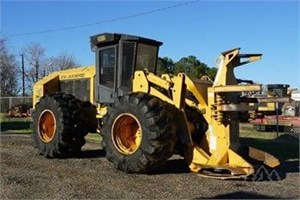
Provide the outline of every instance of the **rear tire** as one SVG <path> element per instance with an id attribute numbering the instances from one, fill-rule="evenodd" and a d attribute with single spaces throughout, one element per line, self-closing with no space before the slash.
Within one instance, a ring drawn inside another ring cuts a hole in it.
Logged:
<path id="1" fill-rule="evenodd" d="M 87 130 L 82 128 L 83 123 L 81 123 L 80 116 L 81 105 L 81 101 L 76 99 L 72 95 L 61 93 L 56 93 L 42 97 L 36 106 L 33 115 L 33 138 L 40 154 L 44 155 L 46 157 L 64 157 L 72 155 L 77 152 L 81 150 L 81 148 L 85 143 L 84 136 L 88 133 Z"/>
<path id="2" fill-rule="evenodd" d="M 107 114 L 104 118 L 102 131 L 103 137 L 102 145 L 106 152 L 107 159 L 112 162 L 115 168 L 130 173 L 152 173 L 165 164 L 168 158 L 172 157 L 175 140 L 175 131 L 172 119 L 166 103 L 159 99 L 150 95 L 141 93 L 134 93 L 122 97 L 117 100 L 113 106 L 108 108 Z"/>
<path id="3" fill-rule="evenodd" d="M 82 125 L 82 127 L 86 129 L 85 132 L 88 132 L 93 133 L 97 132 L 98 124 L 97 117 L 96 119 L 97 111 L 96 106 L 94 106 L 91 102 L 87 101 L 81 103 L 82 107 L 80 116 Z"/>

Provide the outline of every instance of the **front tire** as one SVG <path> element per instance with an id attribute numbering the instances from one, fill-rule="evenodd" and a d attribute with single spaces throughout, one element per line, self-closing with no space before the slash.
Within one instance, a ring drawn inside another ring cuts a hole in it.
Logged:
<path id="1" fill-rule="evenodd" d="M 81 129 L 82 124 L 80 120 L 81 101 L 76 99 L 74 96 L 68 94 L 60 93 L 43 96 L 35 107 L 35 111 L 33 114 L 33 138 L 40 154 L 44 155 L 46 157 L 64 157 L 69 156 L 79 151 L 85 143 L 84 137 L 87 133 L 87 131 Z"/>
<path id="2" fill-rule="evenodd" d="M 167 104 L 155 97 L 141 93 L 135 93 L 121 97 L 117 100 L 113 106 L 108 108 L 108 114 L 104 117 L 102 133 L 103 137 L 102 145 L 106 152 L 107 159 L 112 162 L 115 168 L 130 173 L 152 173 L 165 164 L 168 158 L 172 157 L 175 140 L 175 132 L 173 123 Z"/>

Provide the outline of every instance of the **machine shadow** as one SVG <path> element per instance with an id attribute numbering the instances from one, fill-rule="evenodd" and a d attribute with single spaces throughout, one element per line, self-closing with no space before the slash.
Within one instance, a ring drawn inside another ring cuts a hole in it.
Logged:
<path id="1" fill-rule="evenodd" d="M 73 155 L 69 155 L 71 156 L 67 158 L 78 158 L 82 159 L 99 158 L 104 158 L 105 156 L 105 151 L 102 149 L 95 149 L 91 150 L 83 150 Z"/>
<path id="2" fill-rule="evenodd" d="M 254 193 L 250 192 L 239 191 L 237 192 L 230 193 L 218 195 L 213 197 L 201 197 L 195 199 L 277 199 L 274 197 L 261 194 Z"/>
<path id="3" fill-rule="evenodd" d="M 188 166 L 184 159 L 178 158 L 174 159 L 167 160 L 166 164 L 162 167 L 158 169 L 152 173 L 151 174 L 175 174 L 190 173 L 190 171 Z M 92 150 L 82 150 L 82 151 L 68 157 L 68 159 L 78 158 L 81 159 L 102 158 L 105 158 L 105 151 L 102 149 L 94 149 Z"/>
<path id="4" fill-rule="evenodd" d="M 155 174 L 175 174 L 190 173 L 190 170 L 185 160 L 183 159 L 170 159 L 172 160 L 168 160 L 165 165 L 154 173 Z"/>

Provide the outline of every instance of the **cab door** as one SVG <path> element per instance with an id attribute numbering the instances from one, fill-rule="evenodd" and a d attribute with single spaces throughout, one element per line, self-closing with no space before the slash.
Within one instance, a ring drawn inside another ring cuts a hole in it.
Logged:
<path id="1" fill-rule="evenodd" d="M 134 66 L 136 53 L 136 42 L 123 41 L 119 44 L 120 46 L 119 60 L 118 67 L 118 83 L 117 90 L 118 96 L 122 96 L 127 94 L 131 92 L 132 90 L 132 83 L 134 70 Z"/>
<path id="2" fill-rule="evenodd" d="M 97 53 L 97 61 L 96 59 L 97 67 L 97 85 L 96 96 L 99 103 L 113 103 L 115 98 L 116 91 L 117 85 L 117 78 L 118 50 L 118 45 L 114 45 L 109 47 L 104 48 L 100 48 Z"/>

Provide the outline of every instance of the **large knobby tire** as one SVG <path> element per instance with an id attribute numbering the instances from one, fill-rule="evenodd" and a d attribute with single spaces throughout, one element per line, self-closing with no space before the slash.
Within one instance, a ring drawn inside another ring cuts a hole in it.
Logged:
<path id="1" fill-rule="evenodd" d="M 88 132 L 84 127 L 83 129 L 83 124 L 80 119 L 81 101 L 77 99 L 73 96 L 69 94 L 59 93 L 43 96 L 35 107 L 35 110 L 33 114 L 33 138 L 40 154 L 44 155 L 46 157 L 66 157 L 72 155 L 77 152 L 81 150 L 81 148 L 85 143 L 84 137 Z"/>
<path id="2" fill-rule="evenodd" d="M 104 117 L 102 131 L 103 138 L 102 145 L 106 152 L 107 159 L 112 162 L 115 168 L 130 173 L 153 173 L 155 172 L 166 163 L 167 159 L 173 155 L 173 151 L 175 140 L 175 131 L 173 121 L 166 103 L 159 99 L 150 95 L 141 93 L 133 93 L 120 98 L 110 107 L 108 109 L 107 115 Z"/>
<path id="3" fill-rule="evenodd" d="M 80 115 L 81 127 L 85 129 L 85 130 L 82 131 L 82 133 L 88 133 L 86 132 L 95 133 L 97 132 L 98 124 L 97 117 L 96 119 L 97 111 L 96 106 L 94 106 L 91 102 L 87 101 L 81 103 L 81 110 Z"/>
<path id="4" fill-rule="evenodd" d="M 198 109 L 186 105 L 185 108 L 185 114 L 188 121 L 188 122 L 192 124 L 194 128 L 193 132 L 191 134 L 193 142 L 199 145 L 204 137 L 206 132 L 208 129 L 208 124 L 205 119 L 202 113 L 200 113 Z"/>

